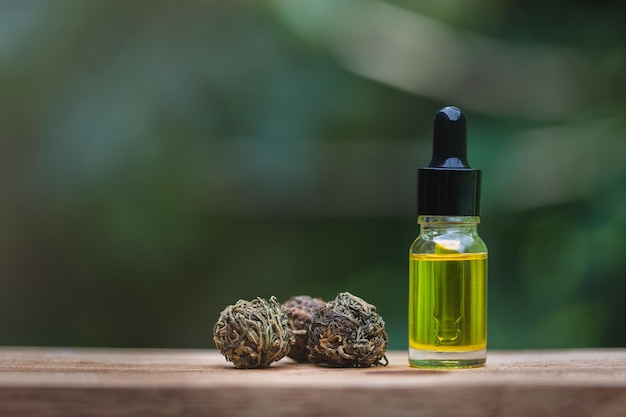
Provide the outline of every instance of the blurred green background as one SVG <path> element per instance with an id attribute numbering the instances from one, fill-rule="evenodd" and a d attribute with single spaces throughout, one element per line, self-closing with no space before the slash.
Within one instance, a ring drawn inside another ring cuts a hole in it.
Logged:
<path id="1" fill-rule="evenodd" d="M 408 248 L 419 232 L 415 220 L 416 170 L 430 161 L 432 117 L 444 105 L 461 106 L 469 120 L 469 162 L 483 171 L 483 208 L 480 232 L 490 249 L 489 294 L 489 348 L 543 348 L 625 346 L 626 215 L 625 16 L 624 1 L 426 0 L 422 1 L 286 0 L 264 2 L 59 0 L 0 2 L 0 345 L 214 348 L 210 331 L 221 310 L 238 299 L 305 294 L 331 299 L 340 291 L 349 291 L 377 305 L 388 326 L 392 349 L 406 349 Z"/>

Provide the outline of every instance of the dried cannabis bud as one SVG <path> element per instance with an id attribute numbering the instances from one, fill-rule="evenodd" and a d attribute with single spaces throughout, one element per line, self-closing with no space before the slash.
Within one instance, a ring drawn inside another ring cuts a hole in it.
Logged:
<path id="1" fill-rule="evenodd" d="M 368 367 L 374 365 L 387 365 L 385 354 L 388 346 L 388 337 L 384 329 L 385 324 L 381 316 L 377 314 L 374 306 L 347 292 L 338 294 L 335 300 L 326 304 L 314 317 L 311 324 L 308 348 L 310 349 L 309 360 L 314 363 L 326 364 L 335 367 Z M 384 364 L 380 361 L 384 358 Z"/>
<path id="2" fill-rule="evenodd" d="M 309 296 L 303 295 L 301 296 L 294 296 L 287 300 L 283 305 L 291 311 L 290 326 L 295 335 L 295 342 L 292 346 L 288 356 L 293 359 L 299 362 L 307 362 L 309 350 L 307 346 L 309 335 L 309 330 L 312 318 L 325 304 L 324 300 L 317 298 L 313 298 Z"/>
<path id="3" fill-rule="evenodd" d="M 251 301 L 239 300 L 236 304 L 228 306 L 221 312 L 220 316 L 213 329 L 214 341 L 216 346 L 228 361 L 232 361 L 236 368 L 267 368 L 270 364 L 283 358 L 289 351 L 291 346 L 294 342 L 294 335 L 289 326 L 289 310 L 279 304 L 276 298 L 272 296 L 269 301 L 259 297 Z"/>

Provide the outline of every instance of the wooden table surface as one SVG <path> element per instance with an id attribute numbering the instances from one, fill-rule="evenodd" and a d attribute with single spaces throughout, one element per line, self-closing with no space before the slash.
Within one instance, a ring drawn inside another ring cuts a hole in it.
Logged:
<path id="1" fill-rule="evenodd" d="M 217 352 L 210 350 L 145 350 L 42 348 L 0 348 L 0 416 L 156 416 L 361 416 L 510 416 L 626 416 L 626 349 L 563 350 L 547 351 L 490 351 L 485 368 L 445 371 L 412 369 L 407 364 L 406 352 L 389 352 L 389 366 L 364 369 L 336 369 L 295 363 L 287 358 L 263 370 L 237 370 Z"/>

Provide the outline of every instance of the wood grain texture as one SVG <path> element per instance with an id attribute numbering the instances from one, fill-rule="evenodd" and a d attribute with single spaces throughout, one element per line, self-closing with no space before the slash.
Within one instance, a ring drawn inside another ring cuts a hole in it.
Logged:
<path id="1" fill-rule="evenodd" d="M 413 369 L 407 366 L 406 352 L 389 352 L 390 366 L 364 369 L 335 369 L 295 363 L 286 358 L 266 370 L 237 370 L 215 351 L 167 350 L 117 350 L 29 348 L 0 348 L 0 416 L 266 416 L 343 416 L 356 415 L 364 417 L 409 416 L 626 416 L 626 349 L 489 352 L 487 367 L 476 369 L 443 371 Z"/>

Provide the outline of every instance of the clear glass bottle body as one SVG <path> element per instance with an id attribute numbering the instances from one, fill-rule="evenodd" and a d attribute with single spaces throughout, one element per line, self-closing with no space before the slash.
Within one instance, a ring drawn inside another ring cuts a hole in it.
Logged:
<path id="1" fill-rule="evenodd" d="M 458 368 L 483 366 L 486 360 L 487 326 L 487 248 L 477 232 L 478 216 L 419 216 L 420 234 L 411 246 L 409 256 L 409 362 L 412 367 Z"/>

